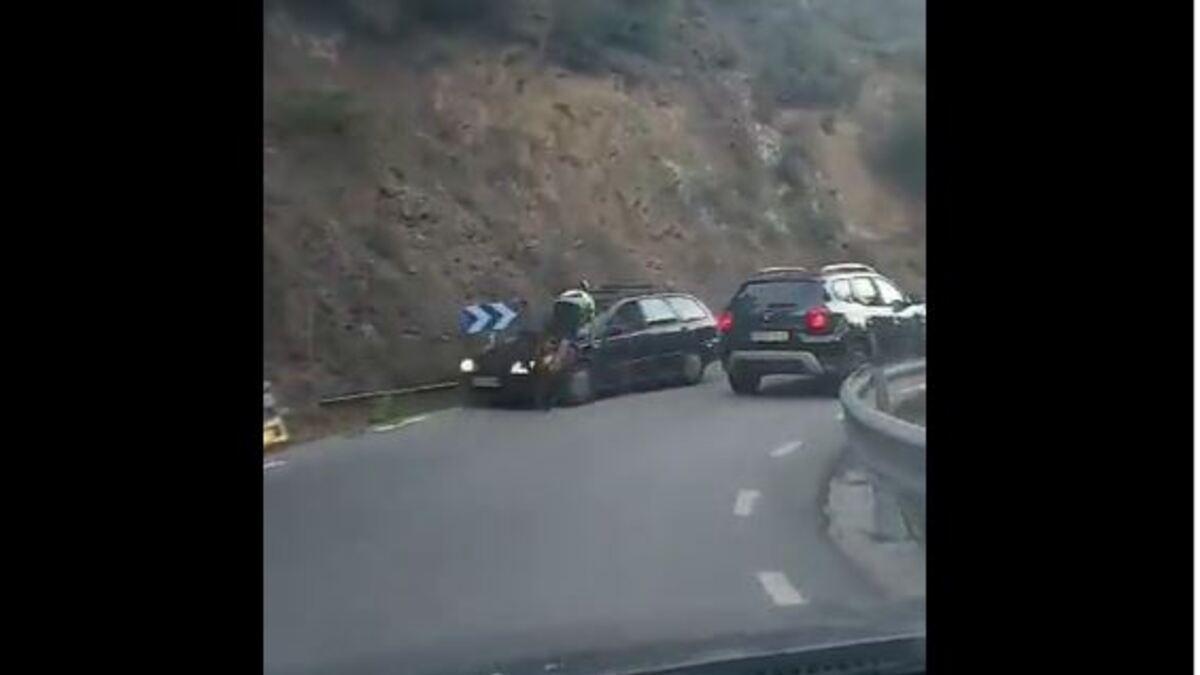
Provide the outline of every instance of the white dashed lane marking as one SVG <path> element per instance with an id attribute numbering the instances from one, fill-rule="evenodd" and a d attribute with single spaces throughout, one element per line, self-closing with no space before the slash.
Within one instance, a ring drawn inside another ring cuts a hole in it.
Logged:
<path id="1" fill-rule="evenodd" d="M 765 571 L 757 574 L 759 580 L 768 595 L 777 606 L 792 606 L 802 604 L 806 601 L 800 593 L 791 583 L 784 573 L 775 571 Z"/>
<path id="2" fill-rule="evenodd" d="M 770 452 L 770 456 L 775 458 L 782 457 L 799 449 L 803 446 L 803 441 L 795 441 L 776 448 Z"/>
<path id="3" fill-rule="evenodd" d="M 840 408 L 836 414 L 836 418 L 838 422 L 844 421 L 844 413 Z"/>
<path id="4" fill-rule="evenodd" d="M 263 469 L 264 471 L 283 466 L 287 463 L 281 460 L 271 460 L 263 464 Z"/>
<path id="5" fill-rule="evenodd" d="M 760 492 L 756 490 L 740 490 L 737 495 L 734 507 L 734 514 L 743 517 L 749 516 L 753 511 L 755 501 L 760 497 Z"/>

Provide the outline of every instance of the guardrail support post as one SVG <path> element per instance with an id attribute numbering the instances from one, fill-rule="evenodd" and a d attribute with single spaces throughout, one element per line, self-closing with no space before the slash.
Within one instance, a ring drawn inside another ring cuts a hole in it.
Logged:
<path id="1" fill-rule="evenodd" d="M 874 389 L 876 408 L 882 412 L 889 414 L 893 413 L 887 379 L 880 366 L 876 365 L 871 367 L 871 382 Z"/>
<path id="2" fill-rule="evenodd" d="M 881 350 L 881 346 L 877 332 L 877 327 L 870 327 L 868 330 L 868 340 L 870 352 L 869 359 L 869 363 L 874 367 L 878 367 L 884 360 Z"/>

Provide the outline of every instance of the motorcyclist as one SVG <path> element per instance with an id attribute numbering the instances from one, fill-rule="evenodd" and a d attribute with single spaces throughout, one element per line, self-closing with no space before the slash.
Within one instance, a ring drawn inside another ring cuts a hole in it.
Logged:
<path id="1" fill-rule="evenodd" d="M 586 280 L 581 280 L 578 288 L 567 290 L 560 294 L 554 304 L 554 311 L 537 349 L 534 368 L 536 404 L 540 407 L 549 411 L 559 399 L 568 376 L 578 358 L 576 340 L 582 329 L 588 328 L 595 316 L 595 302 L 590 293 L 590 286 Z"/>
<path id="2" fill-rule="evenodd" d="M 585 279 L 581 279 L 577 288 L 566 290 L 558 296 L 558 300 L 577 300 L 584 311 L 580 319 L 580 326 L 589 325 L 595 317 L 596 311 L 596 306 L 595 301 L 590 292 L 591 288 L 589 282 Z"/>

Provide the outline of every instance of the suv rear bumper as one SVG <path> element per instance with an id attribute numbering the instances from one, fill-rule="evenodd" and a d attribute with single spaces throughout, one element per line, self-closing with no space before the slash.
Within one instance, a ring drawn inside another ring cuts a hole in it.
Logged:
<path id="1" fill-rule="evenodd" d="M 744 369 L 762 374 L 801 374 L 824 375 L 827 371 L 814 353 L 797 350 L 735 350 L 729 353 L 728 365 L 731 370 L 740 370 Z"/>

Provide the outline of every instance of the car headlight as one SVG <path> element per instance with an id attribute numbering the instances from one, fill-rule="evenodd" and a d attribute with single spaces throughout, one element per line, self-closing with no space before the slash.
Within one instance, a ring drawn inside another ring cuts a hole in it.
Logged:
<path id="1" fill-rule="evenodd" d="M 464 373 L 470 373 L 476 371 L 476 365 L 472 358 L 464 358 L 460 363 L 460 371 Z"/>
<path id="2" fill-rule="evenodd" d="M 529 374 L 530 371 L 528 366 L 524 362 L 518 361 L 513 363 L 510 369 L 510 374 L 516 374 L 520 375 Z"/>

